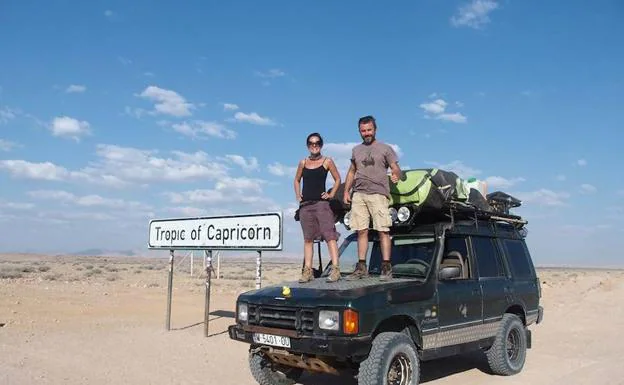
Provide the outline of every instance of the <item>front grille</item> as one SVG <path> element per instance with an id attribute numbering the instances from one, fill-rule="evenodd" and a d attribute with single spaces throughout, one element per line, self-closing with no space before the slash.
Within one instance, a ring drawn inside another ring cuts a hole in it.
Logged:
<path id="1" fill-rule="evenodd" d="M 296 330 L 305 333 L 312 333 L 314 329 L 314 310 L 287 307 L 254 305 L 250 304 L 248 308 L 249 314 L 248 323 L 252 325 L 257 325 L 265 327 L 271 327 L 292 330 Z"/>

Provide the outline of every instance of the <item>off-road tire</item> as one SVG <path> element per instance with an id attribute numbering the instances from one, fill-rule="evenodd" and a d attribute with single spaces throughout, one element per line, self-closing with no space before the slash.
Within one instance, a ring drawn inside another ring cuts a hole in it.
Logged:
<path id="1" fill-rule="evenodd" d="M 490 370 L 495 374 L 505 376 L 515 375 L 523 369 L 526 357 L 527 341 L 525 327 L 520 319 L 517 315 L 506 313 L 503 317 L 493 345 L 486 351 L 486 355 Z"/>
<path id="2" fill-rule="evenodd" d="M 358 375 L 358 385 L 418 385 L 420 378 L 420 365 L 417 350 L 410 336 L 404 333 L 394 332 L 382 332 L 373 341 L 371 349 L 367 359 L 360 363 Z M 411 375 L 402 377 L 403 382 L 389 380 L 389 373 L 391 365 L 396 368 L 402 365 L 407 366 L 411 369 Z"/>
<path id="3" fill-rule="evenodd" d="M 303 369 L 291 367 L 283 367 L 284 372 L 273 370 L 271 363 L 271 360 L 259 352 L 254 353 L 250 352 L 249 355 L 249 364 L 252 375 L 259 385 L 293 385 L 298 381 L 303 372 Z"/>

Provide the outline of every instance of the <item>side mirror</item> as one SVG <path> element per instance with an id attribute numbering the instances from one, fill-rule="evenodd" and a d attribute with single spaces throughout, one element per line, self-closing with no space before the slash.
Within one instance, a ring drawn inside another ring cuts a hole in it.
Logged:
<path id="1" fill-rule="evenodd" d="M 439 279 L 442 280 L 448 280 L 457 278 L 461 277 L 461 271 L 460 267 L 456 266 L 446 266 L 448 267 L 443 267 L 439 272 Z"/>

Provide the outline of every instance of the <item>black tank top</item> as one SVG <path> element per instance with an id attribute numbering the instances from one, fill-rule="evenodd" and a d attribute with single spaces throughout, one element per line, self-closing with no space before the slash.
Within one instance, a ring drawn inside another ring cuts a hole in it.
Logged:
<path id="1" fill-rule="evenodd" d="M 325 160 L 324 158 L 322 165 L 316 168 L 310 169 L 305 167 L 305 161 L 302 174 L 303 180 L 302 201 L 317 201 L 322 200 L 321 196 L 326 190 L 325 182 L 327 177 L 328 171 L 324 166 Z"/>

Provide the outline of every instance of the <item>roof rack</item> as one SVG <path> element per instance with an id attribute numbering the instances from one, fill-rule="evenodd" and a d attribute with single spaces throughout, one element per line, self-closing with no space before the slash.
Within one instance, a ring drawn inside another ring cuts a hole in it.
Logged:
<path id="1" fill-rule="evenodd" d="M 508 212 L 501 212 L 495 209 L 490 211 L 485 210 L 468 203 L 456 201 L 449 201 L 440 208 L 424 208 L 417 205 L 406 204 L 400 206 L 409 208 L 409 215 L 408 219 L 402 222 L 393 218 L 393 228 L 404 227 L 410 227 L 447 220 L 453 221 L 462 220 L 481 220 L 488 221 L 505 222 L 517 228 L 523 228 L 528 222 L 518 215 L 509 214 Z"/>

